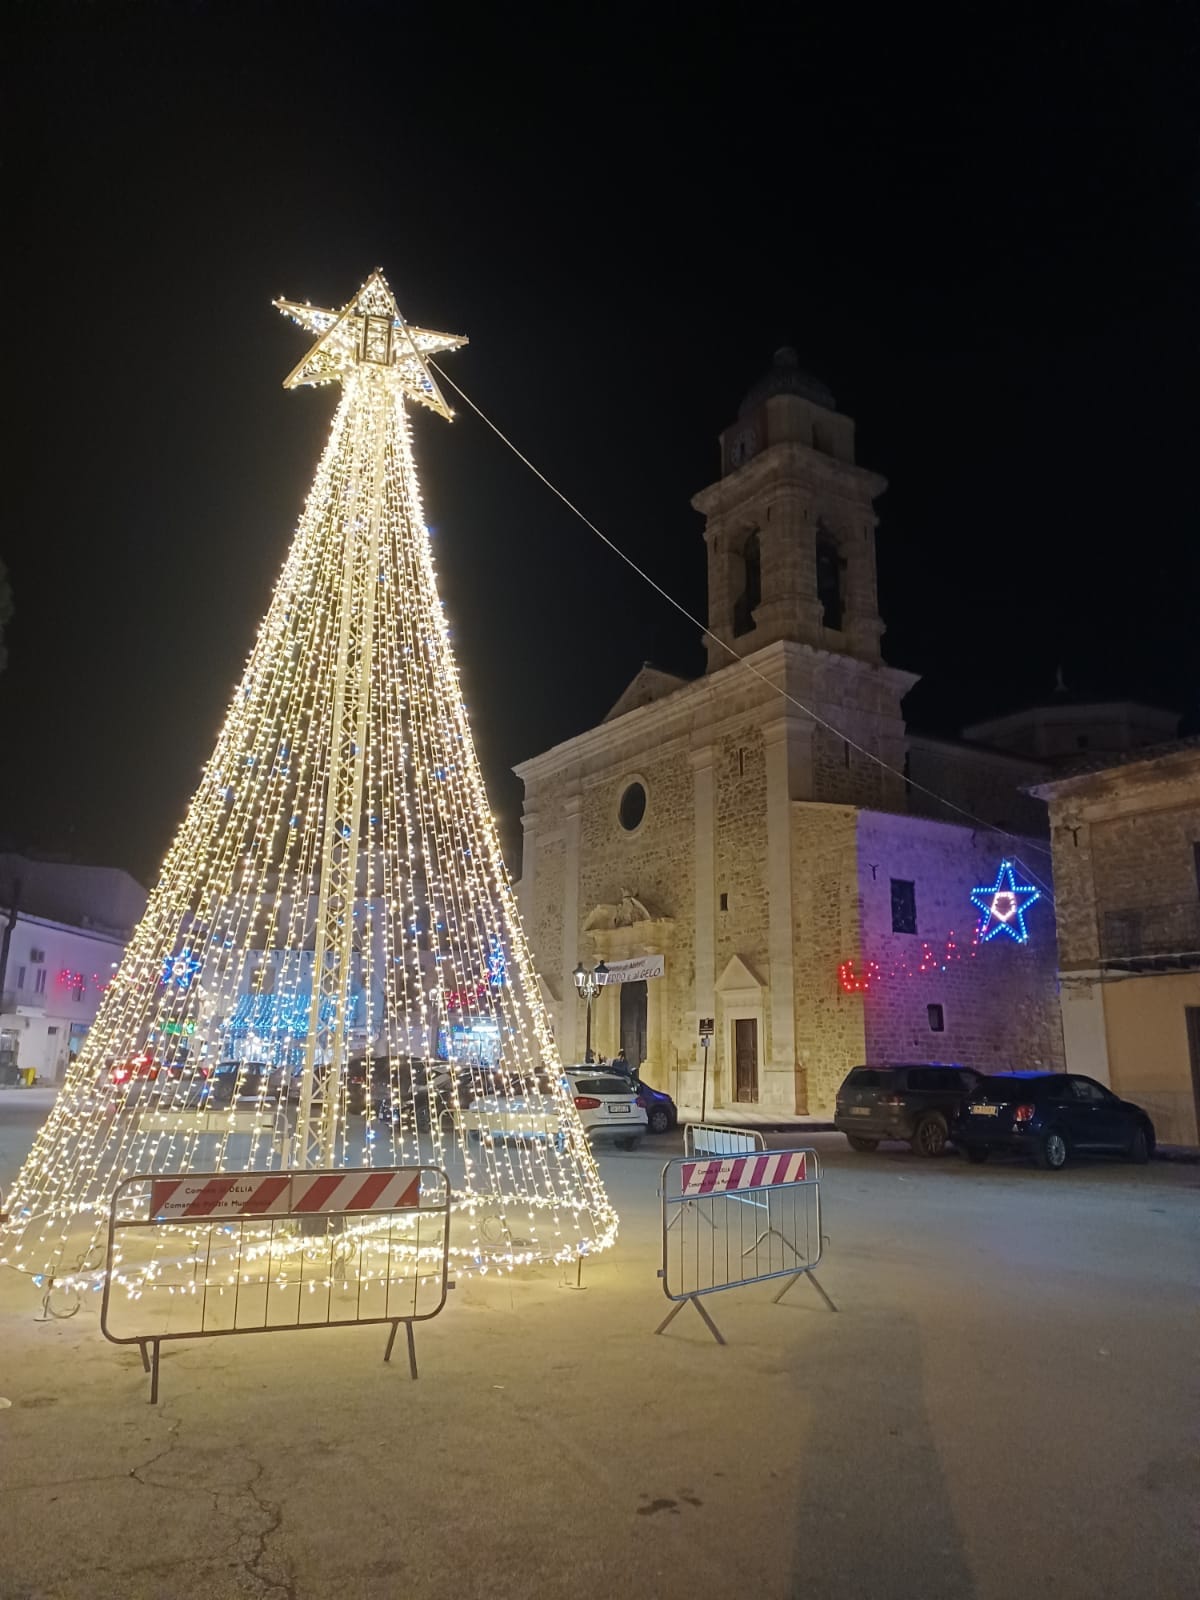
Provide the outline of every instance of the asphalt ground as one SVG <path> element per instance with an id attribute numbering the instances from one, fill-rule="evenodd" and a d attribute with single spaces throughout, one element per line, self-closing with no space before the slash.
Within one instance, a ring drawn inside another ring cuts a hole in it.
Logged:
<path id="1" fill-rule="evenodd" d="M 441 1317 L 417 1330 L 418 1381 L 401 1358 L 385 1367 L 379 1327 L 209 1340 L 163 1348 L 161 1404 L 151 1407 L 138 1353 L 105 1342 L 92 1301 L 71 1321 L 38 1321 L 41 1294 L 19 1274 L 0 1275 L 0 1483 L 0 1596 L 3 1600 L 388 1597 L 758 1597 L 891 1600 L 1048 1595 L 1060 1600 L 1197 1594 L 1200 1387 L 1197 1371 L 1200 1167 L 1083 1164 L 1056 1175 L 998 1161 L 977 1169 L 952 1155 L 926 1163 L 899 1147 L 853 1156 L 838 1135 L 805 1136 L 822 1154 L 826 1249 L 819 1276 L 839 1310 L 835 1314 L 804 1281 L 774 1305 L 775 1282 L 722 1293 L 705 1301 L 728 1342 L 720 1348 L 688 1305 L 661 1338 L 659 1173 L 677 1138 L 600 1158 L 623 1228 L 615 1250 L 585 1265 L 581 1292 L 569 1270 L 460 1281 Z M 8 1184 L 45 1111 L 32 1094 L 0 1096 L 0 1185 Z"/>

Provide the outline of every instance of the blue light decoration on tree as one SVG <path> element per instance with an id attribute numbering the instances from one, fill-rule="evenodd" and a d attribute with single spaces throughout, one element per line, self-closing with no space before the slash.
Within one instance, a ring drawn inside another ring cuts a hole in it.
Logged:
<path id="1" fill-rule="evenodd" d="M 498 939 L 493 935 L 490 940 L 490 952 L 487 959 L 488 983 L 493 986 L 506 986 L 508 976 L 506 954 Z"/>
<path id="2" fill-rule="evenodd" d="M 979 941 L 986 943 L 1002 933 L 1022 945 L 1029 941 L 1024 912 L 1042 896 L 1036 887 L 1017 883 L 1012 862 L 1005 858 L 1000 864 L 995 882 L 990 886 L 981 886 L 972 891 L 970 898 L 981 914 L 978 930 Z"/>
<path id="3" fill-rule="evenodd" d="M 181 990 L 189 989 L 201 965 L 200 959 L 186 946 L 179 954 L 164 958 L 161 979 L 162 984 L 169 987 L 173 986 Z"/>

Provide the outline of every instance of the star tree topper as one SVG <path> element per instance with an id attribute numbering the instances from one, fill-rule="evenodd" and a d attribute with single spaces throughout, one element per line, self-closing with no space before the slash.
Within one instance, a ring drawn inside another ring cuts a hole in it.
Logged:
<path id="1" fill-rule="evenodd" d="M 1040 898 L 1040 891 L 1033 886 L 1016 883 L 1012 862 L 1006 859 L 1001 861 L 994 885 L 975 888 L 971 894 L 971 900 L 981 913 L 977 937 L 985 943 L 1003 933 L 1022 945 L 1029 940 L 1024 915 L 1027 908 Z"/>
<path id="2" fill-rule="evenodd" d="M 467 338 L 408 325 L 398 311 L 396 300 L 381 270 L 374 271 L 347 306 L 338 311 L 276 298 L 274 305 L 308 331 L 320 336 L 284 381 L 285 388 L 340 381 L 356 369 L 369 366 L 403 393 L 449 419 L 453 415 L 434 379 L 427 357 L 436 352 L 456 349 L 468 343 Z"/>

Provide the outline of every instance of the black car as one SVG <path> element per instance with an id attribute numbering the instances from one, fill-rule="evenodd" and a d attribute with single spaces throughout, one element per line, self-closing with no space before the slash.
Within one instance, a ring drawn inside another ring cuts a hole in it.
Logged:
<path id="1" fill-rule="evenodd" d="M 354 1115 L 370 1114 L 374 1121 L 412 1123 L 419 1133 L 429 1131 L 434 1118 L 440 1119 L 443 1108 L 439 1091 L 446 1063 L 438 1062 L 429 1063 L 415 1058 L 382 1056 L 371 1059 L 357 1058 L 349 1063 L 346 1079 L 347 1110 Z"/>
<path id="2" fill-rule="evenodd" d="M 651 1133 L 660 1134 L 671 1131 L 678 1123 L 678 1114 L 676 1104 L 667 1093 L 653 1088 L 642 1080 L 635 1078 L 634 1085 L 639 1103 L 646 1110 L 648 1127 Z"/>
<path id="3" fill-rule="evenodd" d="M 982 1077 L 960 1111 L 951 1136 L 973 1163 L 984 1162 L 993 1150 L 1014 1151 L 1033 1158 L 1042 1169 L 1061 1170 L 1075 1154 L 1121 1154 L 1138 1163 L 1148 1162 L 1155 1148 L 1155 1129 L 1148 1114 L 1135 1104 L 1123 1100 L 1087 1076 L 1059 1073 L 1015 1073 Z"/>
<path id="4" fill-rule="evenodd" d="M 855 1066 L 838 1089 L 833 1125 L 845 1134 L 852 1149 L 862 1152 L 874 1151 L 882 1140 L 908 1141 L 918 1154 L 933 1157 L 943 1152 L 958 1111 L 981 1078 L 977 1071 L 955 1065 L 924 1063 Z"/>

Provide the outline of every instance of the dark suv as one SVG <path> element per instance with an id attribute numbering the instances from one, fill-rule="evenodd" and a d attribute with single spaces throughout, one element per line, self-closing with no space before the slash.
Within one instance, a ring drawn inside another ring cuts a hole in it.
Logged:
<path id="1" fill-rule="evenodd" d="M 1138 1163 L 1148 1162 L 1156 1147 L 1153 1121 L 1141 1107 L 1123 1100 L 1088 1077 L 1074 1074 L 1025 1072 L 985 1077 L 963 1104 L 951 1137 L 973 1163 L 984 1162 L 992 1151 L 1013 1151 L 1033 1158 L 1043 1169 L 1060 1170 L 1076 1154 L 1121 1154 Z"/>
<path id="2" fill-rule="evenodd" d="M 884 1139 L 907 1141 L 920 1156 L 936 1156 L 944 1150 L 956 1115 L 982 1076 L 974 1070 L 953 1065 L 910 1063 L 875 1067 L 859 1066 L 852 1069 L 837 1092 L 834 1126 L 845 1134 L 852 1149 L 863 1152 L 874 1151 Z"/>

